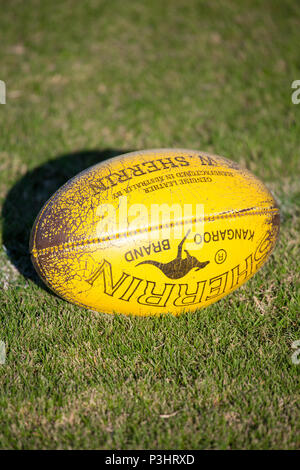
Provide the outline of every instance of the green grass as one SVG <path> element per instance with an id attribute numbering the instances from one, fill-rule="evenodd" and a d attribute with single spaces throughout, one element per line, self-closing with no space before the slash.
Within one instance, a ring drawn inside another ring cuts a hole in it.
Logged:
<path id="1" fill-rule="evenodd" d="M 297 326 L 300 308 L 299 269 L 300 192 L 299 173 L 300 151 L 300 106 L 291 103 L 291 82 L 300 78 L 299 42 L 300 38 L 300 6 L 293 0 L 203 2 L 181 0 L 82 1 L 12 0 L 8 3 L 0 0 L 1 60 L 0 78 L 7 84 L 7 105 L 0 105 L 0 201 L 1 205 L 0 274 L 0 340 L 5 342 L 7 351 L 6 363 L 0 366 L 0 448 L 11 449 L 97 448 L 114 449 L 293 449 L 298 448 L 297 433 L 300 365 L 292 364 L 292 343 L 300 338 Z M 205 310 L 179 317 L 139 318 L 98 314 L 71 305 L 49 293 L 37 279 L 28 257 L 28 237 L 33 220 L 45 200 L 70 177 L 86 167 L 107 157 L 131 150 L 156 147 L 196 148 L 223 155 L 246 166 L 267 183 L 279 200 L 282 216 L 281 238 L 268 264 L 241 289 Z"/>

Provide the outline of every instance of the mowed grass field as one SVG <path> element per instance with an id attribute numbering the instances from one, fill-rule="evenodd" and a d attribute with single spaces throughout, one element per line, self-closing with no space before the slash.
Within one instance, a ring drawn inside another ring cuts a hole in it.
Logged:
<path id="1" fill-rule="evenodd" d="M 248 1 L 144 0 L 84 1 L 0 0 L 1 61 L 0 76 L 7 86 L 6 105 L 0 105 L 0 198 L 1 208 L 0 295 L 0 337 L 3 363 L 0 367 L 0 449 L 294 449 L 299 447 L 299 365 L 292 362 L 293 342 L 300 339 L 299 327 L 300 131 L 300 106 L 292 103 L 292 82 L 300 78 L 300 4 L 292 0 Z M 207 309 L 175 318 L 167 315 L 156 318 L 141 318 L 105 315 L 76 307 L 52 295 L 38 279 L 29 260 L 28 243 L 31 226 L 40 208 L 56 189 L 81 170 L 106 158 L 131 150 L 160 147 L 194 148 L 223 155 L 245 166 L 265 182 L 280 203 L 282 220 L 280 240 L 268 263 L 243 287 Z"/>

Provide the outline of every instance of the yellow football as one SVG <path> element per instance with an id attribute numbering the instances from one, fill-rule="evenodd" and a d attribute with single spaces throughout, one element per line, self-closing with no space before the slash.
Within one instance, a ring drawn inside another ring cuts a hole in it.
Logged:
<path id="1" fill-rule="evenodd" d="M 279 209 L 273 197 L 259 179 L 229 159 L 199 151 L 180 149 L 156 149 L 130 153 L 113 158 L 89 168 L 69 181 L 51 197 L 41 210 L 32 229 L 30 248 L 33 263 L 42 280 L 56 293 L 64 299 L 87 308 L 107 313 L 131 314 L 144 316 L 171 313 L 175 315 L 205 307 L 230 293 L 251 277 L 263 265 L 274 248 L 279 230 Z"/>

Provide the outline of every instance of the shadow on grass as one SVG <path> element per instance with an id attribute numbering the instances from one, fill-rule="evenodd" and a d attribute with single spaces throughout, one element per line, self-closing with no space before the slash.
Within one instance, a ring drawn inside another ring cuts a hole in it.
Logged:
<path id="1" fill-rule="evenodd" d="M 53 193 L 71 178 L 88 167 L 118 155 L 129 152 L 131 150 L 111 149 L 105 149 L 103 150 L 85 150 L 60 156 L 44 164 L 25 174 L 12 188 L 9 192 L 5 200 L 2 213 L 3 219 L 3 242 L 10 260 L 23 276 L 30 279 L 48 291 L 46 286 L 39 279 L 32 265 L 28 248 L 31 228 L 39 211 L 46 201 L 51 197 Z"/>

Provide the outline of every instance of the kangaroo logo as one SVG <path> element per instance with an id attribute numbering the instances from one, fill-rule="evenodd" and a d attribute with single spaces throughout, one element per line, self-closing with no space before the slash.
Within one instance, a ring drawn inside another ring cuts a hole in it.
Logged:
<path id="1" fill-rule="evenodd" d="M 142 261 L 135 266 L 138 266 L 144 264 L 149 264 L 155 266 L 163 272 L 168 278 L 173 279 L 178 279 L 183 277 L 187 274 L 195 267 L 197 271 L 204 268 L 210 261 L 201 262 L 197 260 L 197 258 L 189 254 L 188 250 L 183 250 L 186 254 L 186 258 L 182 258 L 183 245 L 186 239 L 190 232 L 190 229 L 180 243 L 179 242 L 176 258 L 167 263 L 162 263 L 152 260 Z"/>

